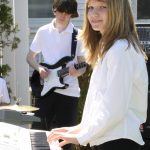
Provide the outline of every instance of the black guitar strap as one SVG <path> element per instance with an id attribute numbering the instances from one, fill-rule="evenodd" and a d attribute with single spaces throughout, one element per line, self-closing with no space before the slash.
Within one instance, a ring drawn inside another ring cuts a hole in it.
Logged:
<path id="1" fill-rule="evenodd" d="M 77 39 L 76 37 L 78 33 L 78 30 L 75 28 L 73 28 L 72 38 L 71 49 L 71 55 L 72 59 L 74 59 L 76 51 Z"/>
<path id="2" fill-rule="evenodd" d="M 75 57 L 76 52 L 77 40 L 76 35 L 77 37 L 78 31 L 76 28 L 73 28 L 72 38 L 71 49 L 71 59 L 72 61 Z M 60 83 L 63 83 L 63 77 L 60 77 L 59 81 L 60 79 Z M 62 68 L 65 68 L 66 66 L 66 64 L 64 64 L 63 63 Z M 65 88 L 66 88 L 70 85 L 67 84 L 65 84 Z"/>
<path id="3" fill-rule="evenodd" d="M 76 51 L 77 41 L 76 37 L 78 33 L 78 30 L 75 28 L 73 28 L 72 38 L 71 47 L 71 60 L 73 60 L 76 54 Z M 62 66 L 62 68 L 66 67 L 66 63 L 65 62 Z M 69 59 L 68 61 L 70 61 Z"/>

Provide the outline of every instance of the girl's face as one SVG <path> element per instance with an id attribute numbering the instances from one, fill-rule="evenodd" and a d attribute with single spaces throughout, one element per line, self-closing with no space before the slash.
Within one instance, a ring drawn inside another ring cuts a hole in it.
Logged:
<path id="1" fill-rule="evenodd" d="M 90 0 L 88 6 L 87 15 L 89 22 L 91 25 L 93 30 L 98 31 L 100 31 L 102 35 L 104 32 L 107 24 L 108 12 L 107 5 L 105 0 Z"/>

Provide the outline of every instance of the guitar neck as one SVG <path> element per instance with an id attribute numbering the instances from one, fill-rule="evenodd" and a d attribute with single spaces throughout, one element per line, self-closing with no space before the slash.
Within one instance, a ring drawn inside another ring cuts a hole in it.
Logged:
<path id="1" fill-rule="evenodd" d="M 58 73 L 58 77 L 64 77 L 68 75 L 69 75 L 69 67 L 65 67 L 67 68 L 64 68 L 60 70 L 58 70 L 57 75 Z M 86 67 L 86 63 L 84 62 L 78 64 L 74 64 L 74 66 L 76 70 Z"/>

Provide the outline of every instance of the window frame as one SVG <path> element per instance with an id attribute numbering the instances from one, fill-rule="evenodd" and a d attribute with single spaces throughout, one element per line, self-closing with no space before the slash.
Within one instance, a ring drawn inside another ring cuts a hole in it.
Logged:
<path id="1" fill-rule="evenodd" d="M 137 16 L 137 0 L 132 0 L 131 3 L 131 5 L 134 17 L 136 23 L 140 23 L 143 24 L 141 23 L 149 24 L 150 23 L 150 19 L 138 19 Z"/>

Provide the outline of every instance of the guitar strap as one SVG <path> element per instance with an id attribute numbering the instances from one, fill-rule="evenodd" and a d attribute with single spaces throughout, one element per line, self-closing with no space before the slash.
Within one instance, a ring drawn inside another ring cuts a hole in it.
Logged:
<path id="1" fill-rule="evenodd" d="M 72 38 L 71 49 L 71 55 L 72 59 L 74 59 L 76 51 L 77 40 L 76 37 L 78 33 L 78 30 L 75 28 L 73 28 Z"/>
<path id="2" fill-rule="evenodd" d="M 76 37 L 78 33 L 78 30 L 75 28 L 73 28 L 72 38 L 71 47 L 71 60 L 73 60 L 75 56 L 76 52 L 77 41 Z M 62 68 L 66 67 L 66 63 L 65 62 L 62 66 Z"/>
<path id="3" fill-rule="evenodd" d="M 77 41 L 76 37 L 78 33 L 78 30 L 75 28 L 73 28 L 72 38 L 71 49 L 71 60 L 73 60 L 75 56 L 76 52 Z M 59 79 L 61 83 L 63 83 L 63 79 L 61 76 L 60 79 Z M 66 67 L 66 63 L 62 65 L 62 68 L 65 68 Z M 65 88 L 67 88 L 67 86 L 69 86 L 67 83 Z"/>

